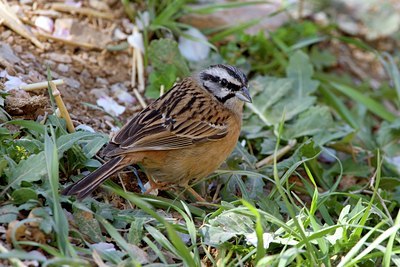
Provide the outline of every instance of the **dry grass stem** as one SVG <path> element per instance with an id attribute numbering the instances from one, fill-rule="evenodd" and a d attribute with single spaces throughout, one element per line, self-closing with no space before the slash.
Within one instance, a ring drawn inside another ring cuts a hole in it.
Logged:
<path id="1" fill-rule="evenodd" d="M 0 0 L 0 17 L 2 22 L 8 27 L 23 37 L 28 39 L 29 40 L 36 46 L 41 49 L 44 49 L 44 45 L 30 32 L 20 20 L 5 0 Z"/>
<path id="2" fill-rule="evenodd" d="M 136 51 L 136 59 L 138 74 L 138 88 L 140 92 L 144 92 L 145 87 L 144 76 L 144 75 L 143 56 L 140 50 L 138 49 L 133 50 Z"/>
<path id="3" fill-rule="evenodd" d="M 26 85 L 23 85 L 19 87 L 19 89 L 27 91 L 32 91 L 36 90 L 45 89 L 48 87 L 48 82 L 46 81 L 47 82 L 42 82 L 34 83 Z M 64 84 L 64 81 L 61 79 L 56 79 L 58 80 L 54 80 L 50 81 L 53 82 L 56 86 Z"/>
<path id="4" fill-rule="evenodd" d="M 21 267 L 25 267 L 26 266 L 20 259 L 16 258 L 8 258 L 8 259 L 12 265 L 13 266 Z M 0 251 L 1 253 L 5 253 L 9 252 L 0 242 Z"/>
<path id="5" fill-rule="evenodd" d="M 136 55 L 135 51 L 136 49 L 132 47 L 131 49 L 132 55 L 132 61 L 131 78 L 131 84 L 132 88 L 135 88 L 136 86 Z"/>
<path id="6" fill-rule="evenodd" d="M 90 8 L 82 7 L 77 7 L 62 3 L 53 3 L 51 6 L 52 9 L 57 11 L 66 12 L 74 14 L 74 13 L 79 14 L 86 15 L 92 17 L 96 17 L 100 18 L 109 19 L 110 20 L 114 18 L 113 14 L 109 12 L 103 12 L 95 10 Z"/>
<path id="7" fill-rule="evenodd" d="M 73 133 L 71 132 L 75 132 L 75 129 L 72 122 L 71 118 L 61 97 L 61 93 L 60 92 L 57 88 L 55 84 L 51 81 L 50 80 L 49 84 L 52 90 L 55 101 L 58 107 L 61 114 L 61 117 L 65 119 L 68 132 Z"/>
<path id="8" fill-rule="evenodd" d="M 36 35 L 39 37 L 45 38 L 51 40 L 58 41 L 66 44 L 69 45 L 91 49 L 103 49 L 103 48 L 92 44 L 80 42 L 76 42 L 74 41 L 62 38 L 56 37 L 52 35 L 41 32 L 36 32 Z"/>
<path id="9" fill-rule="evenodd" d="M 135 95 L 135 96 L 139 102 L 140 104 L 143 108 L 143 109 L 147 107 L 147 105 L 143 98 L 139 92 L 135 87 L 133 90 L 133 91 Z"/>
<path id="10" fill-rule="evenodd" d="M 165 86 L 163 85 L 161 85 L 160 88 L 160 96 L 162 96 L 164 94 L 165 90 Z"/>
<path id="11" fill-rule="evenodd" d="M 289 141 L 288 145 L 282 148 L 277 151 L 276 156 L 277 160 L 278 160 L 287 153 L 297 144 L 297 140 L 294 139 Z M 263 166 L 271 164 L 273 162 L 275 155 L 276 154 L 273 154 L 256 163 L 256 168 L 260 168 Z"/>

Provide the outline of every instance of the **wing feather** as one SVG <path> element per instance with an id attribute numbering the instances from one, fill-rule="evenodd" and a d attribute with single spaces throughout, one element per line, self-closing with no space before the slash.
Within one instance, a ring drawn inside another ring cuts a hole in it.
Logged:
<path id="1" fill-rule="evenodd" d="M 138 114 L 122 128 L 103 151 L 103 155 L 110 156 L 139 151 L 154 150 L 169 150 L 180 149 L 190 147 L 197 143 L 206 141 L 207 140 L 216 141 L 226 136 L 228 130 L 227 125 L 208 120 L 198 112 L 193 114 L 193 110 L 198 111 L 199 107 L 199 99 L 201 100 L 200 104 L 203 105 L 204 98 L 209 97 L 205 92 L 203 96 L 196 95 L 188 98 L 182 97 L 182 89 L 187 90 L 188 87 L 184 80 L 182 83 L 177 85 L 164 95 Z M 218 107 L 214 107 L 214 111 L 218 113 Z M 173 103 L 172 106 L 167 104 Z"/>

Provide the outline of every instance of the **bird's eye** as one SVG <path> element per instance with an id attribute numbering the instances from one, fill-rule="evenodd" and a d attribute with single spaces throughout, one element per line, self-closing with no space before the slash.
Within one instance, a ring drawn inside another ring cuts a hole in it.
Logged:
<path id="1" fill-rule="evenodd" d="M 225 78 L 221 80 L 220 83 L 222 86 L 226 86 L 228 83 L 226 79 Z"/>

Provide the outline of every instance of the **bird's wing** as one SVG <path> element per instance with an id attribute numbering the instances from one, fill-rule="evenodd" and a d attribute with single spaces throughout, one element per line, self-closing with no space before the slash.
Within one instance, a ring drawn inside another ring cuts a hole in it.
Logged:
<path id="1" fill-rule="evenodd" d="M 103 153 L 107 156 L 113 156 L 130 152 L 150 150 L 169 150 L 186 148 L 200 142 L 213 141 L 220 139 L 226 136 L 228 130 L 223 116 L 212 116 L 221 108 L 217 106 L 213 108 L 206 105 L 207 96 L 200 94 L 193 94 L 185 87 L 186 92 L 182 90 L 182 84 L 178 84 L 162 97 L 150 105 L 136 116 L 124 126 L 105 149 Z"/>

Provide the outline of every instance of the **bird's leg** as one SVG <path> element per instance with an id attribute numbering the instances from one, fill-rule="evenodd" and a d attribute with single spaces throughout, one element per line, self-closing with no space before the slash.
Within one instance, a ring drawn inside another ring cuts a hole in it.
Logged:
<path id="1" fill-rule="evenodd" d="M 191 187 L 187 185 L 184 188 L 199 202 L 208 202 L 199 194 Z"/>
<path id="2" fill-rule="evenodd" d="M 169 183 L 167 182 L 159 182 L 155 181 L 153 177 L 151 175 L 147 175 L 146 173 L 150 186 L 150 188 L 146 190 L 145 194 L 148 194 L 154 190 L 160 189 L 158 190 L 163 190 L 168 187 Z"/>

